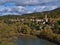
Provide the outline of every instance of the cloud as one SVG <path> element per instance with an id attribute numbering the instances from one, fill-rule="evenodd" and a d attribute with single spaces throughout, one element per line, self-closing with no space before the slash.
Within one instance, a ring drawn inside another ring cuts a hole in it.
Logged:
<path id="1" fill-rule="evenodd" d="M 31 13 L 36 12 L 49 11 L 54 9 L 58 7 L 60 7 L 60 1 L 58 0 L 0 0 L 0 15 L 9 14 L 20 14 Z"/>
<path id="2" fill-rule="evenodd" d="M 15 6 L 13 7 L 9 8 L 11 7 L 4 7 L 0 8 L 0 13 L 1 15 L 12 14 L 24 14 L 28 13 L 39 12 L 52 10 L 58 7 L 59 6 Z M 30 7 L 30 9 L 28 8 Z"/>
<path id="3" fill-rule="evenodd" d="M 15 5 L 38 5 L 39 3 L 39 5 L 44 3 L 55 2 L 59 0 L 0 0 L 0 4 L 5 4 L 7 2 L 12 2 L 17 4 Z"/>

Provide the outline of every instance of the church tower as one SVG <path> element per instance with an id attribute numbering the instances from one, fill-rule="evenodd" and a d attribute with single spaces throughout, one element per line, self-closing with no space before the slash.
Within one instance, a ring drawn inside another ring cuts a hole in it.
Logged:
<path id="1" fill-rule="evenodd" d="M 45 21 L 48 22 L 48 18 L 46 14 L 45 17 Z"/>

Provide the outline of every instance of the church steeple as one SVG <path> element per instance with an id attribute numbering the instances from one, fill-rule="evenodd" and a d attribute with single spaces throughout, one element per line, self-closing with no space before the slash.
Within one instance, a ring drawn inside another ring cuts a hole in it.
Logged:
<path id="1" fill-rule="evenodd" d="M 46 14 L 45 17 L 46 20 L 48 18 Z"/>
<path id="2" fill-rule="evenodd" d="M 48 18 L 46 13 L 45 17 L 45 21 L 48 22 Z"/>

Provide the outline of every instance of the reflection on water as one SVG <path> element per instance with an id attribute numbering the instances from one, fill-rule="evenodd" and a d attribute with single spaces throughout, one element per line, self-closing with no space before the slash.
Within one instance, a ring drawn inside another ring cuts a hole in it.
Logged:
<path id="1" fill-rule="evenodd" d="M 37 38 L 30 38 L 24 37 L 20 37 L 17 41 L 17 45 L 58 45 L 56 44 L 55 44 L 51 42 L 41 39 Z"/>

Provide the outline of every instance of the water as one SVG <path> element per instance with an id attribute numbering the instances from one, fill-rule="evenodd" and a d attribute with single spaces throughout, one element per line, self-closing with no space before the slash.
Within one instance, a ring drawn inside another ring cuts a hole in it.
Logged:
<path id="1" fill-rule="evenodd" d="M 17 45 L 57 45 L 57 44 L 50 42 L 49 41 L 37 38 L 32 38 L 22 37 L 17 40 Z"/>

